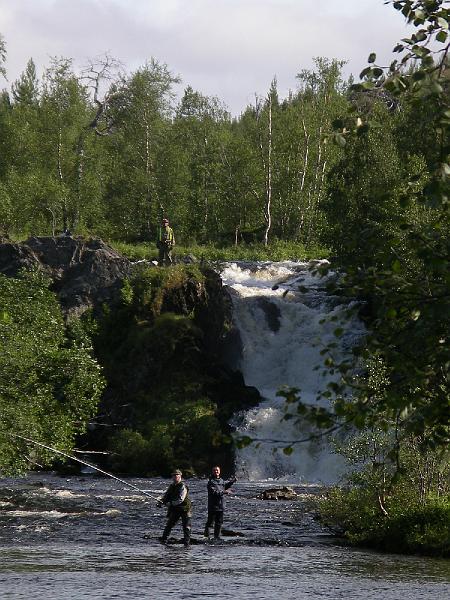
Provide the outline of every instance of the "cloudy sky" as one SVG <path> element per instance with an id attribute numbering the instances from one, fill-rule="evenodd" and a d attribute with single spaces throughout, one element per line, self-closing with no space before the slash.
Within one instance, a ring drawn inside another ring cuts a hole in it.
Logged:
<path id="1" fill-rule="evenodd" d="M 171 72 L 182 77 L 182 88 L 189 85 L 205 94 L 219 96 L 234 114 L 239 114 L 258 95 L 265 94 L 273 77 L 277 77 L 280 95 L 285 96 L 289 90 L 296 87 L 295 75 L 302 69 L 312 68 L 314 57 L 320 56 L 348 60 L 345 75 L 352 73 L 356 76 L 365 65 L 369 53 L 374 50 L 381 61 L 392 61 L 392 47 L 407 31 L 402 15 L 380 0 L 0 0 L 0 31 L 7 44 L 7 72 L 9 83 L 17 79 L 32 56 L 40 74 L 53 56 L 73 58 L 76 69 L 82 68 L 87 59 L 107 53 L 121 61 L 129 72 L 144 64 L 151 57 L 167 64 Z M 0 86 L 7 87 L 7 82 L 3 81 Z"/>

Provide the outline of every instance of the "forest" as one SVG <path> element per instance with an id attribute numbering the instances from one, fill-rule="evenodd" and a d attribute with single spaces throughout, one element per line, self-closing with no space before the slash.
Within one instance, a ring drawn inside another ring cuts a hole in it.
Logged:
<path id="1" fill-rule="evenodd" d="M 275 77 L 264 95 L 233 118 L 222 101 L 187 86 L 180 100 L 175 97 L 174 86 L 179 80 L 167 65 L 151 58 L 133 72 L 123 72 L 119 59 L 106 54 L 76 73 L 71 58 L 54 58 L 40 79 L 31 57 L 22 75 L 0 96 L 0 233 L 4 239 L 21 240 L 33 235 L 54 236 L 68 229 L 73 235 L 99 237 L 132 253 L 154 247 L 161 216 L 169 216 L 179 246 L 191 249 L 245 257 L 249 247 L 266 259 L 327 255 L 340 274 L 329 291 L 362 300 L 369 333 L 350 361 L 336 362 L 333 344 L 323 350 L 324 367 L 339 372 L 342 378 L 325 392 L 333 407 L 328 412 L 305 404 L 297 391 L 285 392 L 287 402 L 295 405 L 299 417 L 326 431 L 350 425 L 359 428 L 361 440 L 341 451 L 352 454 L 352 462 L 365 465 L 352 480 L 361 493 L 336 490 L 324 510 L 331 522 L 339 517 L 355 540 L 382 545 L 378 537 L 390 510 L 400 519 L 409 476 L 417 493 L 410 506 L 426 508 L 437 530 L 449 520 L 450 351 L 449 90 L 449 10 L 442 0 L 400 1 L 391 3 L 412 26 L 413 33 L 393 47 L 396 58 L 389 66 L 379 65 L 373 53 L 358 81 L 342 78 L 343 61 L 318 56 L 311 71 L 299 68 L 296 87 L 287 98 L 279 98 Z M 25 354 L 16 347 L 18 325 L 29 322 L 31 296 L 24 291 L 31 285 L 33 299 L 41 297 L 45 336 L 54 360 L 51 369 L 74 373 L 72 391 L 84 399 L 75 420 L 82 422 L 98 401 L 104 384 L 98 372 L 87 328 L 64 324 L 42 282 L 11 284 L 1 275 L 0 336 L 11 350 L 1 357 L 0 400 L 2 415 L 17 411 L 11 399 L 11 373 L 29 373 L 36 340 L 23 336 Z M 81 426 L 71 426 L 76 410 L 70 393 L 63 392 L 67 420 L 39 426 L 40 409 L 36 400 L 31 437 L 47 429 L 47 441 L 68 447 Z M 13 464 L 13 446 L 2 434 L 0 422 L 1 468 Z M 5 76 L 6 39 L 0 38 L 0 75 Z M 52 402 L 58 403 L 63 385 L 53 381 Z M 398 538 L 398 520 L 386 535 Z M 364 515 L 365 523 L 353 521 L 351 513 Z M 44 328 L 42 323 L 34 323 L 35 335 Z M 17 299 L 24 311 L 12 308 Z"/>

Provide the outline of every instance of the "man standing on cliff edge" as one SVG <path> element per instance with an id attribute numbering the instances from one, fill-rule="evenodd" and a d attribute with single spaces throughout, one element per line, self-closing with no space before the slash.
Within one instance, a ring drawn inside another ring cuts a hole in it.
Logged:
<path id="1" fill-rule="evenodd" d="M 173 262 L 171 253 L 175 244 L 175 241 L 173 229 L 169 226 L 169 222 L 167 218 L 163 218 L 161 224 L 159 231 L 157 243 L 157 247 L 159 251 L 158 264 L 161 266 L 165 266 L 172 265 Z"/>

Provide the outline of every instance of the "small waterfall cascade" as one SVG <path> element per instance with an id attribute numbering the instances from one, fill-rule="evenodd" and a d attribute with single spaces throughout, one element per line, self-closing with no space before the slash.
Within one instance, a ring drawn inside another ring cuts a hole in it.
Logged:
<path id="1" fill-rule="evenodd" d="M 276 392 L 285 386 L 301 390 L 302 401 L 315 404 L 317 395 L 332 379 L 331 374 L 323 375 L 323 369 L 314 369 L 324 361 L 320 353 L 326 344 L 332 341 L 339 343 L 336 352 L 342 357 L 365 331 L 362 323 L 355 317 L 349 321 L 343 314 L 349 306 L 339 299 L 326 293 L 324 278 L 311 274 L 308 263 L 282 262 L 278 263 L 227 263 L 224 267 L 220 277 L 229 288 L 233 299 L 234 322 L 240 333 L 242 348 L 240 367 L 247 385 L 256 387 L 264 399 L 258 406 L 236 417 L 237 434 L 264 440 L 278 440 L 251 444 L 237 452 L 237 472 L 250 480 L 274 479 L 315 483 L 331 483 L 337 480 L 345 467 L 344 459 L 332 451 L 327 441 L 322 439 L 293 445 L 293 454 L 287 455 L 282 452 L 283 443 L 309 436 L 294 419 L 283 420 L 285 402 Z M 333 333 L 339 327 L 345 331 L 338 339 Z"/>

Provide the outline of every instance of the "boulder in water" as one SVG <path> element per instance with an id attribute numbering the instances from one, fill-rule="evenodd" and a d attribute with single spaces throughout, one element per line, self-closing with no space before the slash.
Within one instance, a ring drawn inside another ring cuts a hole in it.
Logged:
<path id="1" fill-rule="evenodd" d="M 291 488 L 287 486 L 284 486 L 280 488 L 271 488 L 264 490 L 260 497 L 261 499 L 266 500 L 298 500 L 298 494 Z"/>

